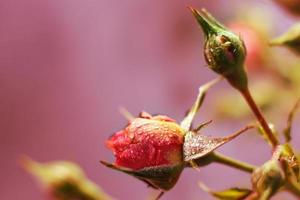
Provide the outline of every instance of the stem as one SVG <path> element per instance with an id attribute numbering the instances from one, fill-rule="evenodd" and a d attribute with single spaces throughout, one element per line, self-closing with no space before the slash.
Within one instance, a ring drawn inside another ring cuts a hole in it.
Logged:
<path id="1" fill-rule="evenodd" d="M 200 108 L 203 102 L 207 91 L 213 86 L 223 79 L 222 77 L 219 77 L 199 87 L 199 91 L 196 100 L 190 110 L 186 116 L 182 121 L 180 125 L 185 131 L 189 131 L 192 124 L 192 122 L 196 114 Z"/>
<path id="2" fill-rule="evenodd" d="M 266 121 L 265 117 L 263 115 L 255 102 L 248 88 L 247 89 L 241 90 L 240 91 L 244 97 L 251 109 L 254 114 L 259 122 L 261 126 L 264 130 L 268 139 L 274 148 L 277 146 L 278 142 L 277 138 L 273 135 L 273 133 L 268 124 Z"/>
<path id="3" fill-rule="evenodd" d="M 214 158 L 214 162 L 215 162 L 229 166 L 243 171 L 245 172 L 252 173 L 255 169 L 256 167 L 250 164 L 234 159 L 226 156 L 219 153 L 214 152 L 212 155 Z"/>

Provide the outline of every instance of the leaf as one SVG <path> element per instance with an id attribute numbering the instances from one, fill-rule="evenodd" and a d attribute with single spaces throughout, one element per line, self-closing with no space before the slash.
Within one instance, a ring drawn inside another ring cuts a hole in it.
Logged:
<path id="1" fill-rule="evenodd" d="M 201 106 L 204 100 L 206 93 L 211 87 L 223 79 L 220 77 L 218 78 L 213 80 L 199 87 L 199 92 L 197 97 L 196 100 L 186 116 L 182 121 L 180 125 L 185 131 L 189 131 L 191 127 L 193 119 Z"/>
<path id="2" fill-rule="evenodd" d="M 184 143 L 183 148 L 184 161 L 188 162 L 194 160 L 194 159 L 198 159 L 205 156 L 224 144 L 230 141 L 242 133 L 251 128 L 253 128 L 253 126 L 248 126 L 244 128 L 233 134 L 226 137 L 215 137 L 202 135 L 194 132 L 190 131 L 185 135 L 185 139 Z"/>
<path id="3" fill-rule="evenodd" d="M 250 189 L 238 188 L 231 188 L 226 190 L 220 191 L 213 191 L 204 184 L 200 182 L 198 183 L 199 187 L 204 191 L 210 194 L 218 199 L 223 200 L 241 200 L 245 198 L 249 195 L 250 195 L 252 191 Z"/>

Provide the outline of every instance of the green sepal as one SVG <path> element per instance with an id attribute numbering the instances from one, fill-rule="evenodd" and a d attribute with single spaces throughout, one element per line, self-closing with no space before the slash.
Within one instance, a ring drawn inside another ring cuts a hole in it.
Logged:
<path id="1" fill-rule="evenodd" d="M 191 7 L 189 7 L 189 8 L 200 26 L 207 37 L 211 34 L 217 34 L 219 31 L 224 30 L 225 30 L 225 27 L 220 23 L 208 12 L 205 9 L 197 10 Z"/>
<path id="2" fill-rule="evenodd" d="M 156 189 L 161 189 L 159 190 L 167 191 L 174 187 L 174 186 L 179 178 L 182 171 L 184 167 L 184 164 L 171 165 L 169 166 L 166 165 L 154 167 L 148 167 L 138 170 L 133 170 L 128 168 L 117 166 L 114 164 L 103 161 L 100 161 L 102 164 L 112 169 L 123 172 L 132 176 L 146 183 L 150 186 Z"/>

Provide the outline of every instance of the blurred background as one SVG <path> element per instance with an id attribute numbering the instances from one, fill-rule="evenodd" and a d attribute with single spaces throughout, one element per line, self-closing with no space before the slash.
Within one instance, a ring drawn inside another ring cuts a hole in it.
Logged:
<path id="1" fill-rule="evenodd" d="M 231 27 L 246 40 L 249 58 L 247 62 L 251 86 L 260 104 L 279 131 L 284 127 L 288 113 L 299 93 L 300 66 L 295 66 L 299 59 L 287 49 L 276 47 L 269 49 L 267 40 L 282 33 L 295 22 L 298 18 L 289 14 L 270 0 L 151 0 L 62 0 L 58 1 L 44 0 L 0 0 L 0 142 L 1 171 L 0 193 L 3 200 L 31 199 L 45 199 L 45 195 L 40 189 L 33 178 L 22 169 L 18 163 L 20 156 L 25 154 L 40 162 L 59 160 L 70 160 L 80 164 L 89 178 L 97 183 L 108 193 L 118 199 L 145 200 L 153 191 L 140 181 L 102 166 L 98 160 L 114 161 L 113 155 L 105 146 L 105 141 L 110 135 L 124 127 L 127 122 L 118 111 L 122 105 L 135 115 L 144 110 L 153 114 L 162 113 L 180 121 L 194 100 L 199 86 L 217 76 L 206 67 L 203 56 L 203 36 L 196 22 L 186 7 L 191 5 L 197 8 L 205 7 L 222 22 Z M 238 95 L 225 81 L 211 90 L 196 120 L 198 123 L 212 119 L 213 123 L 202 132 L 208 135 L 226 135 L 239 129 L 254 120 Z M 226 167 L 214 164 L 196 171 L 189 169 L 184 171 L 177 185 L 161 199 L 167 200 L 180 199 L 194 200 L 199 199 L 208 200 L 213 198 L 199 189 L 197 184 L 200 180 L 216 190 L 235 186 L 250 187 L 249 175 Z M 256 131 L 249 131 L 220 149 L 222 153 L 256 165 L 264 163 L 271 155 L 270 149 Z M 294 200 L 289 194 L 281 193 L 273 199 Z M 299 116 L 294 123 L 294 136 L 299 130 Z M 297 135 L 292 142 L 299 147 L 300 139 Z"/>

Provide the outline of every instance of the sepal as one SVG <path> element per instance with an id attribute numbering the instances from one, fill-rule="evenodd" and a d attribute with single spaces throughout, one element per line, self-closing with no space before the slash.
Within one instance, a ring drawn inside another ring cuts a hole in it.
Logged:
<path id="1" fill-rule="evenodd" d="M 176 183 L 185 165 L 181 164 L 174 165 L 168 166 L 164 166 L 148 167 L 138 170 L 134 170 L 127 168 L 121 167 L 114 164 L 103 161 L 99 161 L 105 166 L 115 170 L 123 172 L 143 181 L 149 185 L 151 187 L 165 191 L 167 191 L 171 189 Z"/>

